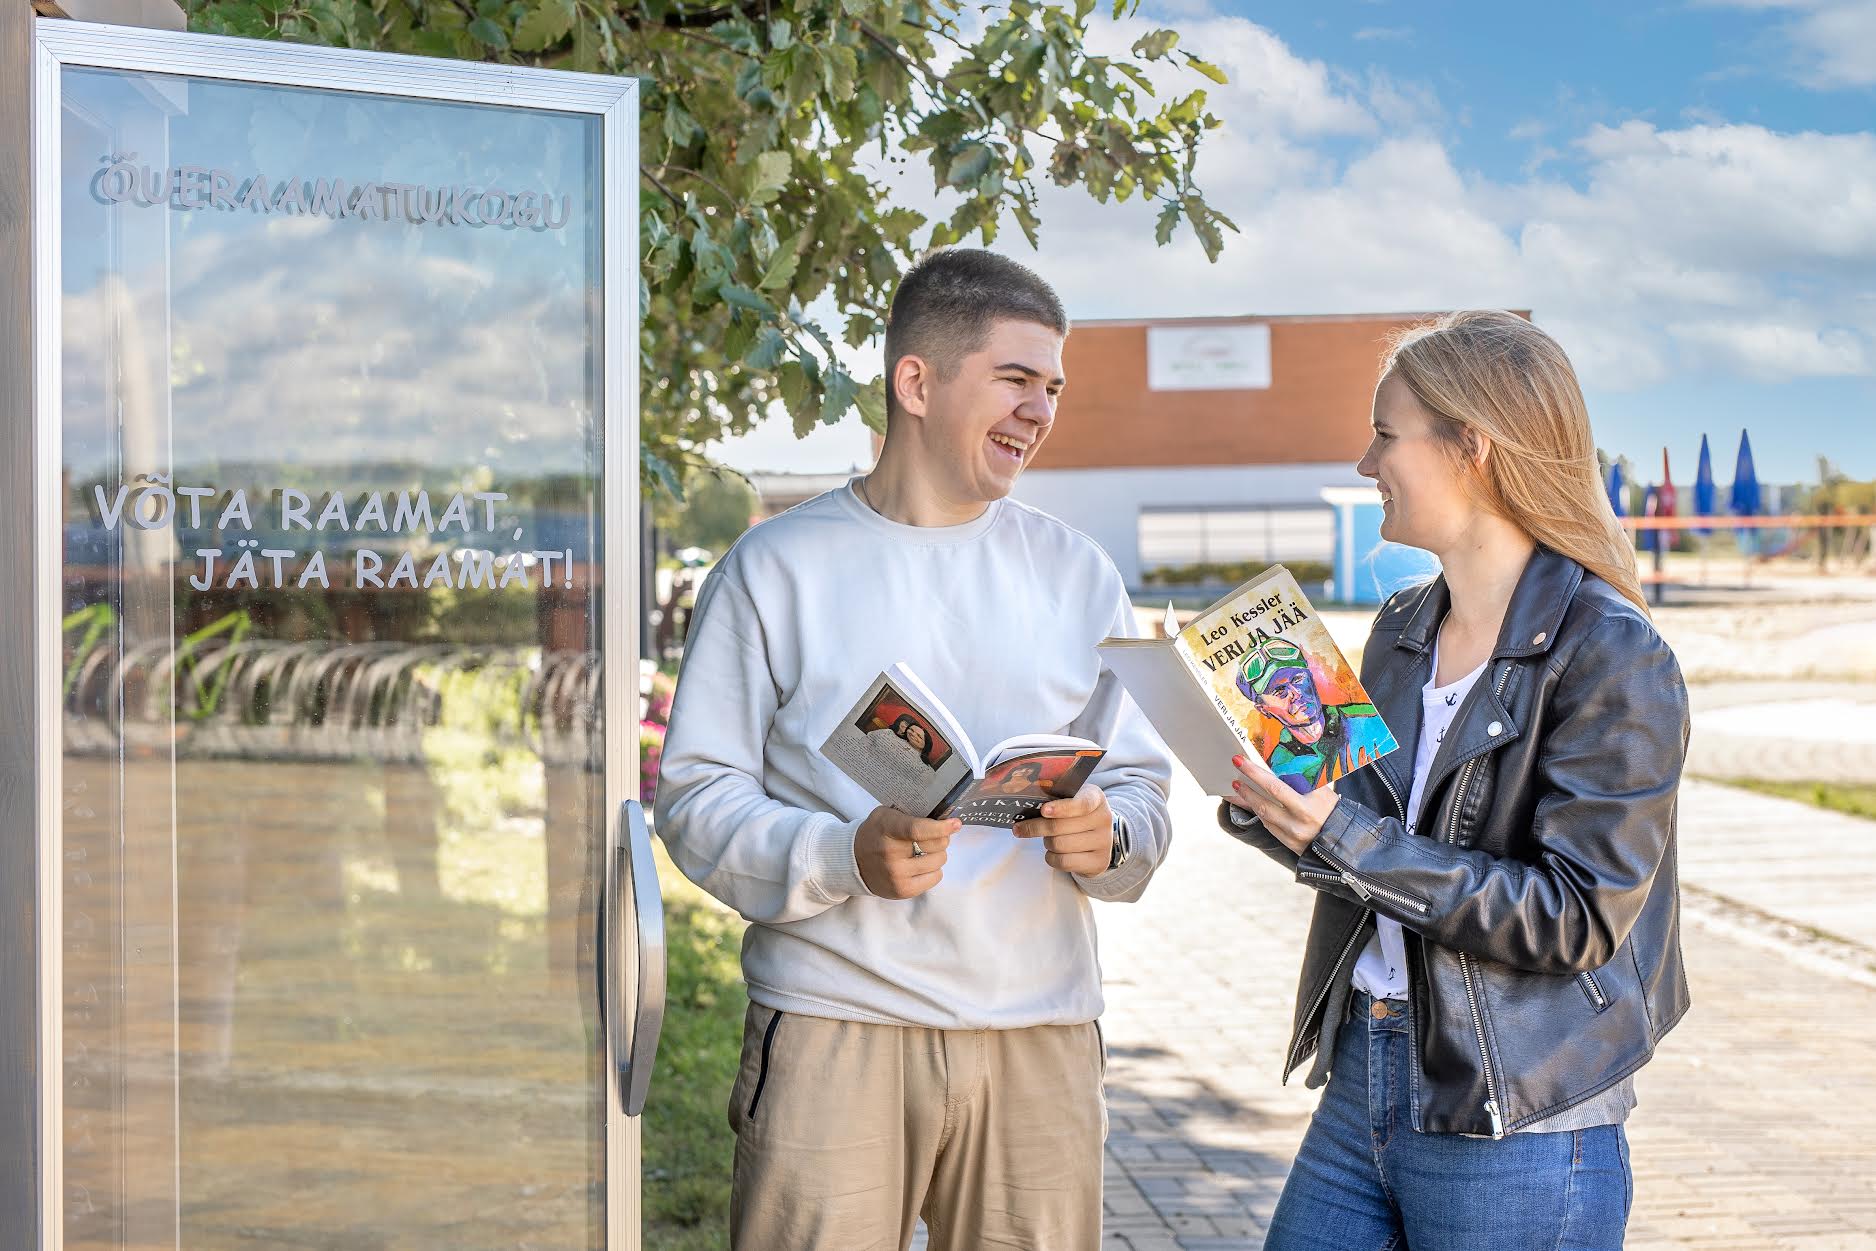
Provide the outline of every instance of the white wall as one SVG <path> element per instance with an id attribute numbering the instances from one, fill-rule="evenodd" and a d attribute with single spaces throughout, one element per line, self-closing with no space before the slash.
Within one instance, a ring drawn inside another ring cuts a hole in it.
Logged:
<path id="1" fill-rule="evenodd" d="M 1199 508 L 1305 506 L 1325 507 L 1321 494 L 1324 487 L 1364 485 L 1349 463 L 1206 467 L 1028 470 L 1019 478 L 1013 497 L 1050 513 L 1092 537 L 1108 552 L 1129 588 L 1138 591 L 1142 572 L 1138 552 L 1138 515 L 1145 507 Z"/>

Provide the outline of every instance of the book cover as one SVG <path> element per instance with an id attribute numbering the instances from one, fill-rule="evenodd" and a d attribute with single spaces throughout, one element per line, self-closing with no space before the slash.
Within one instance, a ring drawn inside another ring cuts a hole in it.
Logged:
<path id="1" fill-rule="evenodd" d="M 1189 622 L 1179 633 L 1178 643 L 1215 707 L 1245 745 L 1266 761 L 1277 776 L 1302 794 L 1331 783 L 1395 750 L 1398 744 L 1339 648 L 1287 569 L 1275 565 Z"/>
<path id="2" fill-rule="evenodd" d="M 1020 753 L 988 768 L 982 778 L 969 778 L 958 793 L 944 801 L 930 815 L 936 818 L 957 818 L 967 825 L 1005 828 L 1040 816 L 1042 807 L 1052 799 L 1073 797 L 1086 783 L 1105 753 L 1097 748 L 1060 747 Z"/>

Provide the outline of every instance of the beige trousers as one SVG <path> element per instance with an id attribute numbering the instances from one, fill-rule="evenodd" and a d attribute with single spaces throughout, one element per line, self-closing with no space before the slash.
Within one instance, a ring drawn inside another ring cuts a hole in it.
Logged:
<path id="1" fill-rule="evenodd" d="M 731 1226 L 735 1251 L 903 1251 L 922 1215 L 933 1251 L 1096 1251 L 1101 1237 L 1103 1146 L 1107 1130 L 1101 1038 L 1095 1024 L 978 1031 L 883 1026 L 781 1013 L 752 1003 L 747 1013 L 741 1064 L 728 1113 L 736 1141 Z"/>

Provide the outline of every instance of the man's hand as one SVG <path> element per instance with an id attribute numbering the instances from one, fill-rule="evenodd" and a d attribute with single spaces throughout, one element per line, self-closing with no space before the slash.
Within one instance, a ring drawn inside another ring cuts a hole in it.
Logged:
<path id="1" fill-rule="evenodd" d="M 1042 817 L 1015 824 L 1014 831 L 1018 837 L 1044 839 L 1047 849 L 1046 862 L 1055 868 L 1082 876 L 1091 877 L 1106 872 L 1111 861 L 1114 837 L 1112 815 L 1103 791 L 1088 783 L 1071 799 L 1053 800 L 1043 806 Z"/>
<path id="2" fill-rule="evenodd" d="M 889 899 L 910 899 L 931 890 L 941 879 L 950 838 L 962 825 L 955 819 L 942 821 L 916 818 L 894 808 L 880 806 L 865 819 L 854 836 L 855 860 L 863 881 L 872 895 Z"/>

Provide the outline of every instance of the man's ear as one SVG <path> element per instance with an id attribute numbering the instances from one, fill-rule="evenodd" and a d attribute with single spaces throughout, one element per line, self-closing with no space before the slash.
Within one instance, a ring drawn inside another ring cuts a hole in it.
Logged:
<path id="1" fill-rule="evenodd" d="M 889 382 L 897 408 L 921 419 L 928 411 L 931 387 L 936 380 L 936 372 L 930 361 L 910 353 L 900 356 L 894 367 Z"/>

